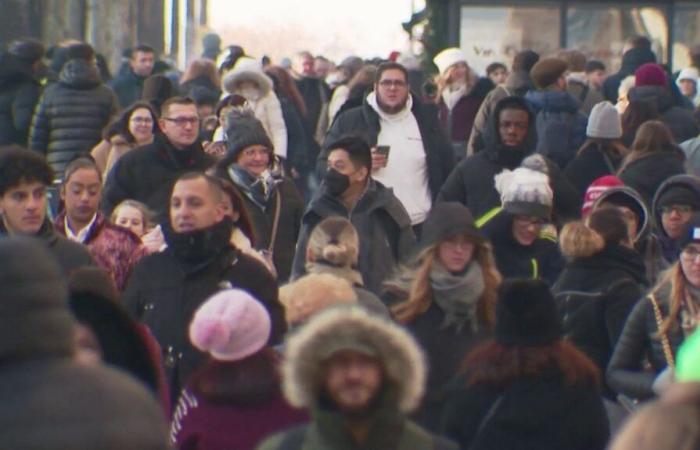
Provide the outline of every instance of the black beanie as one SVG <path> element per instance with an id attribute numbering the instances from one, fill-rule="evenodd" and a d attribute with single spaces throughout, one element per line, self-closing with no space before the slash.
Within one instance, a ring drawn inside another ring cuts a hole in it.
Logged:
<path id="1" fill-rule="evenodd" d="M 562 326 L 553 297 L 549 288 L 543 280 L 533 280 L 517 279 L 504 282 L 499 288 L 498 299 L 496 309 L 495 341 L 506 346 L 533 346 L 544 345 L 556 341 L 562 337 Z"/>
<path id="2" fill-rule="evenodd" d="M 695 243 L 700 243 L 700 213 L 694 213 L 689 221 L 685 224 L 681 235 L 677 242 L 678 244 L 678 249 L 683 250 L 688 244 Z"/>
<path id="3" fill-rule="evenodd" d="M 229 114 L 227 118 L 228 126 L 226 130 L 227 142 L 227 149 L 226 160 L 235 161 L 239 153 L 243 150 L 253 145 L 261 145 L 273 152 L 273 145 L 262 124 L 254 115 L 250 109 L 242 108 L 234 108 Z"/>
<path id="4" fill-rule="evenodd" d="M 423 225 L 421 239 L 421 247 L 424 248 L 436 244 L 441 241 L 459 234 L 466 234 L 476 242 L 483 242 L 485 239 L 476 227 L 474 219 L 470 211 L 463 204 L 456 202 L 441 202 L 434 205 Z"/>
<path id="5" fill-rule="evenodd" d="M 16 358 L 29 358 L 45 356 L 67 356 L 73 353 L 73 339 L 75 322 L 68 308 L 68 294 L 66 284 L 62 277 L 58 262 L 42 242 L 34 238 L 24 237 L 9 237 L 0 239 L 0 309 L 0 360 Z"/>
<path id="6" fill-rule="evenodd" d="M 691 206 L 693 210 L 700 210 L 700 195 L 688 186 L 677 184 L 666 189 L 662 192 L 657 201 L 657 207 L 660 208 L 673 205 L 686 205 Z"/>
<path id="7" fill-rule="evenodd" d="M 513 61 L 512 66 L 512 71 L 524 71 L 529 73 L 534 65 L 539 61 L 540 57 L 537 53 L 531 50 L 525 50 L 516 54 Z"/>

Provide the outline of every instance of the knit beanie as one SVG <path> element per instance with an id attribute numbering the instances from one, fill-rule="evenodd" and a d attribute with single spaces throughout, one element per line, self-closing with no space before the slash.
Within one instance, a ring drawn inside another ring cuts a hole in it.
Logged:
<path id="1" fill-rule="evenodd" d="M 522 215 L 536 217 L 549 220 L 551 215 L 553 200 L 553 193 L 549 184 L 549 179 L 547 174 L 524 167 L 519 167 L 512 171 L 506 170 L 495 176 L 495 186 L 500 195 L 503 210 L 514 215 Z"/>
<path id="2" fill-rule="evenodd" d="M 613 175 L 607 175 L 594 180 L 587 189 L 584 196 L 584 202 L 582 208 L 582 217 L 585 217 L 589 215 L 597 199 L 606 191 L 614 187 L 620 186 L 624 186 L 624 183 L 617 177 Z"/>
<path id="3" fill-rule="evenodd" d="M 237 289 L 229 289 L 220 292 L 209 298 L 195 313 L 189 328 L 189 336 L 193 345 L 200 350 L 208 353 L 214 358 L 221 361 L 237 361 L 245 358 L 257 352 L 267 344 L 271 330 L 271 323 L 269 315 L 265 307 L 245 291 Z"/>
<path id="4" fill-rule="evenodd" d="M 512 66 L 512 71 L 524 71 L 529 73 L 535 64 L 539 61 L 540 57 L 537 53 L 531 50 L 525 50 L 516 54 L 513 61 Z"/>
<path id="5" fill-rule="evenodd" d="M 540 60 L 535 64 L 530 73 L 533 82 L 538 89 L 545 89 L 553 84 L 566 72 L 568 67 L 566 62 L 564 60 L 557 58 L 546 58 L 541 60 Z"/>
<path id="6" fill-rule="evenodd" d="M 422 247 L 427 247 L 438 243 L 444 240 L 461 234 L 465 234 L 472 240 L 476 242 L 483 242 L 485 239 L 476 226 L 475 221 L 470 211 L 463 204 L 456 202 L 441 202 L 434 205 L 423 225 L 420 243 Z"/>
<path id="7" fill-rule="evenodd" d="M 679 184 L 675 184 L 664 190 L 656 201 L 656 205 L 658 209 L 668 206 L 675 205 L 687 205 L 691 207 L 696 211 L 700 210 L 700 195 L 688 186 Z"/>
<path id="8" fill-rule="evenodd" d="M 533 346 L 544 345 L 562 338 L 562 325 L 553 297 L 547 284 L 541 280 L 531 280 L 517 279 L 504 282 L 499 288 L 496 310 L 496 324 L 493 336 L 498 343 L 509 346 Z"/>
<path id="9" fill-rule="evenodd" d="M 588 121 L 586 132 L 587 136 L 592 138 L 619 139 L 622 135 L 622 128 L 620 116 L 616 108 L 609 101 L 604 101 L 595 105 L 591 111 Z"/>
<path id="10" fill-rule="evenodd" d="M 329 307 L 338 305 L 358 303 L 357 295 L 349 282 L 342 278 L 328 273 L 312 273 L 281 287 L 279 291 L 279 299 L 285 310 L 285 318 L 288 324 L 297 325 L 305 321 L 312 316 Z"/>
<path id="11" fill-rule="evenodd" d="M 54 356 L 68 357 L 73 351 L 73 339 L 75 322 L 68 308 L 68 290 L 57 261 L 41 241 L 27 237 L 7 237 L 0 240 L 0 329 L 0 360 Z"/>
<path id="12" fill-rule="evenodd" d="M 666 73 L 660 65 L 653 63 L 648 63 L 639 67 L 635 72 L 635 87 L 644 86 L 667 86 L 668 82 Z"/>
<path id="13" fill-rule="evenodd" d="M 688 245 L 692 243 L 700 243 L 700 213 L 694 213 L 689 221 L 685 224 L 681 235 L 678 241 L 678 248 L 682 250 Z"/>
<path id="14" fill-rule="evenodd" d="M 226 158 L 235 161 L 239 153 L 250 146 L 257 145 L 261 145 L 267 148 L 272 154 L 273 148 L 273 144 L 262 124 L 255 116 L 252 110 L 245 108 L 233 108 L 229 113 L 227 119 L 228 128 L 226 129 L 227 143 L 227 151 Z"/>
<path id="15" fill-rule="evenodd" d="M 452 47 L 454 48 L 448 48 L 443 50 L 434 57 L 433 62 L 438 67 L 440 75 L 444 75 L 449 68 L 455 64 L 462 62 L 467 63 L 467 58 L 465 53 L 461 49 Z"/>
<path id="16" fill-rule="evenodd" d="M 8 53 L 25 62 L 31 64 L 43 57 L 45 53 L 45 48 L 41 42 L 33 39 L 27 39 L 14 41 L 9 44 Z"/>
<path id="17" fill-rule="evenodd" d="M 700 382 L 700 327 L 688 338 L 682 344 L 677 353 L 677 359 L 675 371 L 675 380 L 681 382 Z"/>

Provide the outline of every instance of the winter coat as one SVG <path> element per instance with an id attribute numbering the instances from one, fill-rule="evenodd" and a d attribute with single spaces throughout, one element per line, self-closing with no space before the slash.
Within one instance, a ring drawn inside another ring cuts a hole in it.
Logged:
<path id="1" fill-rule="evenodd" d="M 623 157 L 610 154 L 601 149 L 597 143 L 592 143 L 577 153 L 575 157 L 568 163 L 564 172 L 569 181 L 577 190 L 582 198 L 592 182 L 601 177 L 607 175 L 614 175 L 619 168 L 622 162 Z"/>
<path id="2" fill-rule="evenodd" d="M 154 142 L 145 146 L 130 151 L 119 159 L 110 172 L 105 182 L 102 209 L 107 215 L 122 201 L 128 199 L 137 200 L 146 204 L 150 209 L 156 213 L 157 221 L 162 222 L 168 219 L 168 211 L 169 199 L 173 186 L 178 177 L 188 172 L 195 171 L 204 171 L 214 163 L 214 159 L 203 151 L 199 142 L 184 150 L 177 150 L 170 143 L 165 135 L 158 133 L 154 138 Z"/>
<path id="3" fill-rule="evenodd" d="M 671 188 L 680 186 L 686 188 L 692 192 L 700 199 L 700 180 L 694 176 L 686 175 L 677 175 L 667 179 L 657 190 L 653 198 L 652 206 L 653 216 L 661 256 L 665 259 L 666 263 L 669 265 L 677 260 L 681 250 L 675 240 L 672 240 L 665 231 L 662 224 L 662 214 L 659 204 L 659 200 L 664 193 Z"/>
<path id="4" fill-rule="evenodd" d="M 146 249 L 142 246 L 140 238 L 127 229 L 110 223 L 102 213 L 98 212 L 94 223 L 88 233 L 84 242 L 97 265 L 108 273 L 114 282 L 116 287 L 120 292 L 126 287 L 126 283 L 135 265 L 146 253 Z M 65 221 L 66 215 L 65 211 L 54 219 L 54 228 L 61 236 L 66 236 Z"/>
<path id="5" fill-rule="evenodd" d="M 34 116 L 30 133 L 29 144 L 30 148 L 46 156 L 48 162 L 54 171 L 57 179 L 61 178 L 66 165 L 76 154 L 87 154 L 101 139 L 103 129 L 115 114 L 118 106 L 114 92 L 101 82 L 96 66 L 81 60 L 74 59 L 65 64 L 60 74 L 59 81 L 47 87 L 38 103 Z"/>
<path id="6" fill-rule="evenodd" d="M 308 136 L 320 144 L 323 140 L 323 135 L 327 128 L 327 109 L 331 96 L 331 91 L 327 84 L 322 80 L 310 77 L 303 77 L 295 80 L 296 85 L 306 105 L 307 113 L 304 119 L 305 128 Z"/>
<path id="7" fill-rule="evenodd" d="M 142 95 L 144 83 L 147 77 L 143 77 L 136 75 L 129 67 L 127 69 L 121 72 L 110 81 L 109 85 L 117 96 L 119 105 L 122 109 L 128 108 L 132 104 L 142 98 Z"/>
<path id="8" fill-rule="evenodd" d="M 552 289 L 564 326 L 564 332 L 568 339 L 596 363 L 603 374 L 629 314 L 647 286 L 644 266 L 639 255 L 635 250 L 616 244 L 611 244 L 593 256 L 573 256 L 572 260 L 568 262 Z M 590 302 L 586 305 L 580 304 L 581 297 Z"/>
<path id="9" fill-rule="evenodd" d="M 280 208 L 277 231 L 273 249 L 273 261 L 280 281 L 284 282 L 289 278 L 292 268 L 295 252 L 296 239 L 298 238 L 304 209 L 303 201 L 291 180 L 284 179 L 275 185 L 275 193 L 271 195 L 267 204 L 261 205 L 249 195 L 248 191 L 235 183 L 224 168 L 219 168 L 217 172 L 217 176 L 232 183 L 243 201 L 251 219 L 256 239 L 256 249 L 265 250 L 269 249 L 277 206 L 277 196 L 279 196 Z"/>
<path id="10" fill-rule="evenodd" d="M 303 179 L 313 170 L 314 162 L 312 155 L 311 147 L 309 143 L 310 139 L 306 132 L 301 114 L 297 109 L 293 101 L 286 97 L 280 95 L 279 99 L 287 133 L 287 161 Z"/>
<path id="11" fill-rule="evenodd" d="M 450 386 L 447 403 L 441 417 L 442 434 L 458 442 L 462 450 L 498 450 L 507 449 L 530 450 L 605 450 L 609 435 L 607 416 L 597 386 L 584 385 L 568 386 L 560 373 L 546 373 L 538 376 L 520 379 L 501 389 L 482 384 L 467 386 L 467 376 L 458 377 Z"/>
<path id="12" fill-rule="evenodd" d="M 640 299 L 637 303 L 629 316 L 610 360 L 606 375 L 608 385 L 616 392 L 638 399 L 645 399 L 653 397 L 652 385 L 657 375 L 666 368 L 668 364 L 664 352 L 662 340 L 656 336 L 658 330 L 655 312 L 649 296 Z M 668 283 L 656 292 L 655 297 L 659 305 L 661 315 L 664 320 L 668 317 L 671 285 Z M 685 338 L 679 327 L 671 328 L 667 334 L 673 357 Z M 651 365 L 651 372 L 645 368 L 645 360 Z"/>
<path id="13" fill-rule="evenodd" d="M 449 109 L 442 97 L 440 99 L 438 117 L 445 133 L 451 141 L 455 150 L 460 149 L 459 153 L 455 152 L 455 159 L 459 160 L 466 157 L 466 145 L 470 137 L 476 116 L 482 103 L 488 94 L 495 86 L 489 78 L 479 78 L 472 88 L 461 97 L 451 110 Z"/>
<path id="14" fill-rule="evenodd" d="M 617 73 L 609 75 L 605 80 L 603 84 L 603 92 L 606 99 L 614 104 L 618 102 L 619 87 L 622 81 L 627 77 L 633 75 L 639 67 L 647 63 L 656 63 L 656 57 L 650 49 L 639 49 L 633 48 L 624 53 L 620 69 Z"/>
<path id="15" fill-rule="evenodd" d="M 191 389 L 186 389 L 180 398 L 171 426 L 171 440 L 176 448 L 186 450 L 254 449 L 261 440 L 271 434 L 309 420 L 308 415 L 303 411 L 290 407 L 279 393 L 270 400 L 256 405 L 240 406 L 219 401 L 215 402 L 194 394 Z"/>
<path id="16" fill-rule="evenodd" d="M 376 294 L 380 294 L 382 284 L 392 273 L 396 264 L 406 259 L 412 251 L 415 244 L 415 239 L 407 212 L 391 190 L 374 180 L 370 180 L 368 187 L 353 209 L 349 212 L 339 199 L 329 194 L 324 186 L 320 187 L 316 195 L 311 201 L 302 219 L 301 231 L 298 238 L 292 271 L 292 277 L 297 278 L 305 273 L 306 249 L 310 235 L 316 225 L 328 217 L 339 216 L 348 218 L 356 228 L 360 241 L 358 268 L 364 280 L 366 288 Z"/>
<path id="17" fill-rule="evenodd" d="M 206 355 L 193 347 L 188 338 L 188 328 L 195 311 L 208 297 L 226 287 L 234 287 L 247 290 L 267 308 L 272 321 L 271 343 L 279 343 L 285 330 L 284 313 L 277 297 L 277 285 L 268 271 L 262 264 L 233 247 L 229 243 L 232 227 L 227 219 L 205 230 L 182 234 L 173 233 L 168 224 L 163 229 L 168 247 L 165 251 L 145 256 L 135 267 L 122 298 L 125 305 L 134 316 L 149 327 L 162 348 L 172 399 L 176 400 L 183 385 L 188 382 L 190 376 L 204 360 Z"/>
<path id="18" fill-rule="evenodd" d="M 587 120 L 586 116 L 579 112 L 580 102 L 573 97 L 569 93 L 549 90 L 534 90 L 527 93 L 525 97 L 536 113 L 537 147 L 536 151 L 550 158 L 562 168 L 573 158 L 586 139 L 586 132 Z"/>
<path id="19" fill-rule="evenodd" d="M 628 93 L 628 97 L 630 101 L 643 101 L 651 103 L 655 105 L 659 114 L 659 118 L 670 130 L 676 142 L 682 142 L 695 137 L 700 133 L 700 129 L 692 111 L 676 105 L 675 100 L 671 92 L 667 87 L 657 86 L 642 86 L 632 88 Z"/>
<path id="20" fill-rule="evenodd" d="M 547 236 L 538 237 L 531 245 L 527 246 L 522 245 L 515 240 L 512 230 L 514 216 L 506 211 L 500 210 L 487 221 L 479 225 L 483 233 L 488 237 L 491 242 L 497 267 L 504 279 L 525 278 L 542 278 L 550 285 L 554 284 L 564 266 L 564 261 L 554 238 Z"/>
<path id="21" fill-rule="evenodd" d="M 451 147 L 444 134 L 436 117 L 425 110 L 427 107 L 414 98 L 411 111 L 417 122 L 426 156 L 427 176 L 428 185 L 432 198 L 436 197 L 453 167 L 453 153 Z M 323 148 L 317 162 L 317 169 L 320 175 L 325 173 L 328 153 L 328 146 L 346 134 L 360 134 L 365 138 L 371 147 L 375 146 L 380 132 L 380 119 L 378 114 L 365 99 L 362 106 L 340 113 L 327 133 Z"/>
<path id="22" fill-rule="evenodd" d="M 683 156 L 680 150 L 672 150 L 670 151 L 662 151 L 649 154 L 628 164 L 618 175 L 625 185 L 631 187 L 641 195 L 647 205 L 651 205 L 655 194 L 664 181 L 675 175 L 684 174 L 685 170 Z"/>
<path id="23" fill-rule="evenodd" d="M 604 100 L 603 94 L 599 91 L 591 88 L 585 81 L 577 79 L 570 75 L 567 79 L 567 91 L 574 99 L 578 100 L 581 105 L 579 111 L 587 117 L 589 116 L 593 107 Z"/>
<path id="24" fill-rule="evenodd" d="M 689 174 L 700 177 L 700 137 L 695 137 L 679 144 L 685 155 L 686 163 L 686 170 Z"/>
<path id="25" fill-rule="evenodd" d="M 61 269 L 66 277 L 74 270 L 81 267 L 90 266 L 94 266 L 95 263 L 88 250 L 84 245 L 73 242 L 62 236 L 55 231 L 53 226 L 48 218 L 47 218 L 35 237 L 44 242 L 48 247 L 50 251 L 57 260 Z M 2 220 L 0 220 L 0 239 L 9 234 Z"/>
<path id="26" fill-rule="evenodd" d="M 523 71 L 514 71 L 508 75 L 504 86 L 498 86 L 488 93 L 481 105 L 474 120 L 473 127 L 467 147 L 467 155 L 470 156 L 484 149 L 486 145 L 484 139 L 484 135 L 492 120 L 492 116 L 498 102 L 504 98 L 510 96 L 524 97 L 527 92 L 535 87 L 528 73 Z"/>
<path id="27" fill-rule="evenodd" d="M 201 98 L 210 99 L 216 102 L 221 96 L 221 87 L 213 84 L 207 76 L 200 76 L 180 84 L 179 89 L 181 95 L 188 96 L 195 98 Z"/>
<path id="28" fill-rule="evenodd" d="M 0 54 L 0 146 L 16 144 L 26 148 L 33 113 L 41 93 L 41 85 L 32 73 L 28 65 L 9 54 Z"/>

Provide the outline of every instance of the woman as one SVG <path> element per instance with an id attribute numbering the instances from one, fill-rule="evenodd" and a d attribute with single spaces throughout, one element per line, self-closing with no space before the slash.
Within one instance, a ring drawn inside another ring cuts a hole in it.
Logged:
<path id="1" fill-rule="evenodd" d="M 113 211 L 110 220 L 114 224 L 128 229 L 140 238 L 152 229 L 153 225 L 153 214 L 146 205 L 135 200 L 123 200 Z"/>
<path id="2" fill-rule="evenodd" d="M 377 66 L 371 65 L 366 65 L 359 69 L 347 85 L 348 93 L 346 98 L 339 107 L 333 118 L 333 120 L 342 113 L 348 110 L 362 105 L 364 100 L 368 93 L 372 90 L 376 75 Z"/>
<path id="3" fill-rule="evenodd" d="M 628 186 L 639 192 L 647 203 L 651 204 L 654 194 L 662 183 L 671 176 L 685 173 L 684 160 L 684 153 L 677 145 L 668 127 L 662 121 L 653 120 L 644 123 L 639 129 L 631 148 L 631 152 L 626 156 L 617 176 Z"/>
<path id="4" fill-rule="evenodd" d="M 496 311 L 495 338 L 473 350 L 464 361 L 463 372 L 452 384 L 441 418 L 441 427 L 443 435 L 458 442 L 462 450 L 503 449 L 604 450 L 609 436 L 609 428 L 598 385 L 599 374 L 594 363 L 563 338 L 561 324 L 552 295 L 542 280 L 514 280 L 504 282 L 499 289 Z"/>
<path id="5" fill-rule="evenodd" d="M 455 373 L 459 364 L 470 350 L 490 333 L 494 318 L 494 307 L 497 286 L 502 281 L 495 265 L 489 244 L 476 228 L 473 218 L 467 208 L 457 202 L 444 202 L 435 205 L 424 225 L 421 244 L 422 249 L 412 264 L 405 268 L 392 280 L 385 284 L 384 300 L 393 304 L 391 311 L 397 321 L 406 325 L 427 353 L 430 368 L 426 397 L 416 419 L 430 430 L 437 430 L 439 412 L 444 400 L 442 389 L 445 384 Z"/>
<path id="6" fill-rule="evenodd" d="M 180 79 L 180 83 L 179 88 L 181 95 L 186 96 L 206 95 L 208 97 L 219 98 L 221 95 L 221 82 L 214 61 L 205 58 L 193 60 Z"/>
<path id="7" fill-rule="evenodd" d="M 131 149 L 152 143 L 157 128 L 157 114 L 151 105 L 146 102 L 136 102 L 124 111 L 116 121 L 109 125 L 105 132 L 103 140 L 97 146 L 92 149 L 91 154 L 105 179 L 112 167 L 120 157 Z M 116 136 L 122 139 L 118 142 L 114 141 Z"/>
<path id="8" fill-rule="evenodd" d="M 466 146 L 469 139 L 476 115 L 487 94 L 496 86 L 489 78 L 480 78 L 472 71 L 467 62 L 466 56 L 459 48 L 449 48 L 440 52 L 433 60 L 439 70 L 438 83 L 438 96 L 439 118 L 444 130 L 452 142 L 455 157 L 457 161 L 466 157 Z"/>
<path id="9" fill-rule="evenodd" d="M 184 450 L 254 449 L 261 439 L 272 433 L 302 422 L 307 418 L 304 412 L 291 408 L 281 395 L 277 353 L 267 345 L 271 328 L 270 319 L 265 308 L 246 291 L 230 289 L 218 293 L 205 302 L 195 313 L 189 329 L 190 341 L 201 351 L 209 354 L 210 358 L 190 379 L 180 398 L 172 420 L 171 437 L 176 449 Z"/>
<path id="10" fill-rule="evenodd" d="M 658 120 L 659 116 L 658 109 L 654 103 L 640 100 L 634 100 L 629 102 L 627 107 L 621 115 L 621 121 L 623 133 L 622 140 L 625 147 L 629 148 L 633 143 L 637 132 L 640 126 L 646 122 L 652 120 Z"/>
<path id="11" fill-rule="evenodd" d="M 245 203 L 246 210 L 250 213 L 256 238 L 256 249 L 265 251 L 268 259 L 272 261 L 281 281 L 287 280 L 290 273 L 303 212 L 303 202 L 292 181 L 288 179 L 272 177 L 269 170 L 273 163 L 273 145 L 259 120 L 248 109 L 233 109 L 227 120 L 227 154 L 217 165 L 216 176 L 232 183 Z"/>
<path id="12" fill-rule="evenodd" d="M 565 172 L 566 176 L 582 196 L 593 181 L 605 175 L 614 175 L 619 168 L 624 157 L 628 152 L 620 140 L 622 136 L 622 127 L 620 117 L 617 111 L 611 103 L 606 101 L 594 106 L 589 117 L 586 133 L 587 139 L 577 153 L 575 157 L 567 166 Z"/>
<path id="13" fill-rule="evenodd" d="M 676 353 L 682 342 L 694 332 L 700 319 L 700 215 L 695 214 L 686 225 L 679 241 L 681 252 L 679 260 L 672 265 L 646 297 L 639 300 L 629 316 L 610 361 L 607 372 L 607 380 L 610 387 L 617 392 L 626 396 L 642 400 L 650 398 L 664 389 L 672 378 Z M 652 370 L 645 370 L 646 360 Z"/>
<path id="14" fill-rule="evenodd" d="M 261 64 L 252 58 L 248 57 L 241 57 L 230 71 L 224 74 L 222 78 L 224 91 L 229 94 L 238 94 L 245 98 L 254 112 L 255 116 L 262 124 L 274 145 L 275 154 L 286 159 L 288 146 L 286 125 L 282 113 L 281 104 L 274 91 L 272 81 L 263 71 Z"/>
<path id="15" fill-rule="evenodd" d="M 568 261 L 558 280 L 552 288 L 563 323 L 564 332 L 569 340 L 595 362 L 602 374 L 605 370 L 621 333 L 628 315 L 646 287 L 645 267 L 640 254 L 634 250 L 625 216 L 621 209 L 613 206 L 606 206 L 594 210 L 584 222 L 571 222 L 564 226 L 560 236 L 560 248 Z M 611 390 L 605 390 L 611 401 L 615 398 Z"/>

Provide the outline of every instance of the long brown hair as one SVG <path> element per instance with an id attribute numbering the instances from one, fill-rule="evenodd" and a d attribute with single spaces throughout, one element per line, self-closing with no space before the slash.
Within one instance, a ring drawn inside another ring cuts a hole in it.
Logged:
<path id="1" fill-rule="evenodd" d="M 462 366 L 462 371 L 467 372 L 467 385 L 483 384 L 499 388 L 505 388 L 517 380 L 528 377 L 534 377 L 555 371 L 562 374 L 565 384 L 569 386 L 584 385 L 595 385 L 599 383 L 600 377 L 599 369 L 593 362 L 572 344 L 565 340 L 558 340 L 550 344 L 539 346 L 507 346 L 499 343 L 494 340 L 490 340 L 476 347 L 466 358 Z"/>
<path id="2" fill-rule="evenodd" d="M 681 267 L 680 261 L 677 261 L 661 275 L 660 279 L 651 291 L 649 295 L 655 295 L 663 287 L 670 283 L 671 291 L 668 299 L 669 307 L 669 313 L 662 323 L 657 335 L 659 337 L 678 325 L 678 319 L 686 289 L 687 281 Z"/>
<path id="3" fill-rule="evenodd" d="M 286 70 L 278 66 L 269 66 L 264 69 L 266 74 L 270 75 L 274 82 L 275 90 L 280 92 L 292 101 L 303 118 L 307 115 L 307 110 L 305 102 L 298 89 L 295 82 Z"/>
<path id="4" fill-rule="evenodd" d="M 417 257 L 414 264 L 417 268 L 414 273 L 408 297 L 405 301 L 396 305 L 391 308 L 391 313 L 397 321 L 404 324 L 409 323 L 421 314 L 427 311 L 432 302 L 432 290 L 430 280 L 430 276 L 433 265 L 438 257 L 438 249 L 440 241 L 422 251 Z M 477 316 L 481 323 L 489 328 L 493 327 L 495 320 L 495 306 L 497 295 L 497 289 L 502 280 L 501 276 L 496 267 L 490 244 L 486 242 L 474 242 L 474 253 L 471 259 L 479 264 L 483 272 L 485 289 L 478 303 L 477 310 Z M 405 272 L 411 269 L 404 269 Z"/>
<path id="5" fill-rule="evenodd" d="M 205 58 L 199 58 L 201 59 L 196 59 L 190 63 L 180 79 L 180 84 L 182 84 L 203 76 L 207 78 L 215 87 L 220 88 L 221 86 L 221 81 L 214 62 Z"/>
<path id="6" fill-rule="evenodd" d="M 680 154 L 677 145 L 669 128 L 663 122 L 656 120 L 652 120 L 646 122 L 640 126 L 636 134 L 635 139 L 631 147 L 631 151 L 625 159 L 618 173 L 622 173 L 631 163 L 635 161 L 656 153 L 669 152 L 675 152 Z"/>
<path id="7" fill-rule="evenodd" d="M 617 159 L 624 158 L 629 152 L 620 139 L 616 139 L 596 138 L 588 137 L 578 151 L 577 156 L 581 155 L 586 150 L 592 147 L 596 147 L 610 157 Z"/>

